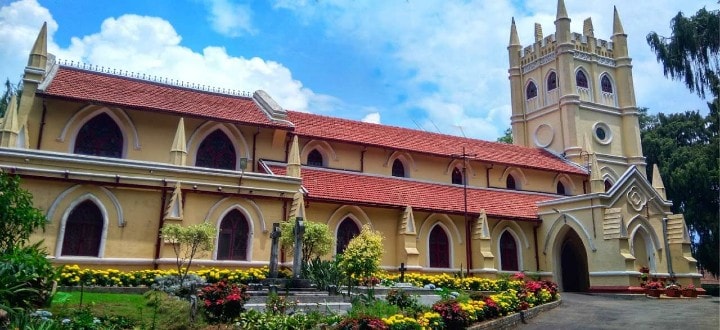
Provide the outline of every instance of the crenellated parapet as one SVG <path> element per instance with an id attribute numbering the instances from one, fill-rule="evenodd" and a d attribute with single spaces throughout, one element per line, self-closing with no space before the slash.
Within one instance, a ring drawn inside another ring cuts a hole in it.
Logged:
<path id="1" fill-rule="evenodd" d="M 596 61 L 598 64 L 613 67 L 616 65 L 613 49 L 613 42 L 578 33 L 571 33 L 571 42 L 574 48 L 574 58 L 587 61 Z M 522 72 L 527 73 L 543 65 L 555 60 L 557 44 L 554 33 L 545 37 L 531 45 L 522 48 L 520 55 L 520 62 L 522 66 Z"/>

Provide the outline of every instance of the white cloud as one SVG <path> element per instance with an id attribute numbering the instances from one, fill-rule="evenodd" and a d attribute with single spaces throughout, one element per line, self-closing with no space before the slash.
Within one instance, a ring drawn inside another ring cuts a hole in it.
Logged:
<path id="1" fill-rule="evenodd" d="M 208 19 L 213 29 L 220 34 L 230 37 L 238 37 L 247 34 L 252 35 L 258 33 L 252 24 L 252 18 L 253 14 L 251 8 L 247 5 L 241 4 L 237 4 L 227 0 L 206 0 L 204 2 L 209 11 Z"/>
<path id="2" fill-rule="evenodd" d="M 228 54 L 223 47 L 207 46 L 200 52 L 195 52 L 189 48 L 181 45 L 181 38 L 170 23 L 161 18 L 133 15 L 124 15 L 117 18 L 108 18 L 101 24 L 99 32 L 81 37 L 73 37 L 68 48 L 60 48 L 52 39 L 52 33 L 49 34 L 49 51 L 61 59 L 86 62 L 95 65 L 131 71 L 210 86 L 247 91 L 265 90 L 283 107 L 307 112 L 310 101 L 323 100 L 323 96 L 314 93 L 293 77 L 289 69 L 277 62 L 254 58 L 235 57 Z M 17 57 L 1 61 L 0 74 L 19 77 L 28 53 L 43 21 L 51 22 L 50 32 L 57 30 L 57 25 L 48 11 L 33 0 L 26 0 L 0 8 L 0 36 L 13 36 L 13 41 L 3 44 L 2 51 Z"/>
<path id="3" fill-rule="evenodd" d="M 275 3 L 276 7 L 295 11 L 302 20 L 319 20 L 327 26 L 326 34 L 354 46 L 359 54 L 380 58 L 386 66 L 400 72 L 383 82 L 392 84 L 407 94 L 406 101 L 397 107 L 406 110 L 422 110 L 425 115 L 424 128 L 429 130 L 460 135 L 457 123 L 462 121 L 465 135 L 494 140 L 509 126 L 510 104 L 509 83 L 507 77 L 508 60 L 506 48 L 509 40 L 510 17 L 515 17 L 522 44 L 528 45 L 533 41 L 534 23 L 541 22 L 545 36 L 555 31 L 556 1 L 530 0 L 521 3 L 489 0 L 451 1 L 355 1 L 329 0 L 317 2 L 279 0 Z M 574 32 L 582 32 L 582 25 L 585 18 L 592 16 L 596 37 L 608 40 L 612 32 L 613 2 L 617 4 L 629 41 L 630 55 L 633 59 L 637 105 L 650 107 L 652 112 L 674 112 L 694 108 L 707 109 L 703 101 L 688 92 L 681 83 L 667 80 L 645 42 L 645 35 L 652 30 L 668 35 L 670 19 L 680 10 L 685 10 L 685 15 L 690 15 L 706 4 L 699 0 L 684 2 L 668 0 L 625 2 L 565 0 Z"/>
<path id="4" fill-rule="evenodd" d="M 381 116 L 379 112 L 373 112 L 364 116 L 361 120 L 363 122 L 378 124 L 382 123 L 381 122 Z"/>
<path id="5" fill-rule="evenodd" d="M 25 66 L 27 62 L 29 52 L 44 21 L 48 23 L 48 34 L 51 38 L 58 26 L 49 11 L 38 4 L 36 0 L 24 0 L 22 1 L 14 2 L 0 8 L 0 79 L 4 82 L 7 77 L 14 84 L 20 81 L 22 76 L 22 70 Z"/>

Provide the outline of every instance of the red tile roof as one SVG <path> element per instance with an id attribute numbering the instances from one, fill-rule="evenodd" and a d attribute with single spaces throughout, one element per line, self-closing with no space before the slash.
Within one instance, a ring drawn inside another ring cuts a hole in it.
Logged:
<path id="1" fill-rule="evenodd" d="M 305 137 L 390 148 L 394 149 L 440 156 L 444 157 L 462 153 L 462 146 L 466 148 L 465 152 L 469 154 L 477 154 L 476 159 L 481 161 L 499 164 L 585 175 L 587 174 L 585 170 L 560 158 L 544 149 L 527 147 L 440 134 L 389 126 L 292 111 L 288 111 L 288 119 L 295 124 L 295 134 Z"/>
<path id="2" fill-rule="evenodd" d="M 463 187 L 459 186 L 430 183 L 390 177 L 382 177 L 352 172 L 304 167 L 302 169 L 303 186 L 308 192 L 306 200 L 372 205 L 384 207 L 401 207 L 410 206 L 415 210 L 460 214 L 464 212 L 464 204 Z M 558 198 L 557 196 L 546 194 L 468 187 L 468 213 L 478 215 L 483 208 L 488 216 L 520 220 L 537 220 L 537 203 Z M 270 165 L 272 172 L 277 175 L 285 175 L 286 169 L 280 166 Z"/>
<path id="3" fill-rule="evenodd" d="M 213 93 L 157 83 L 126 77 L 60 66 L 50 84 L 40 93 L 48 96 L 80 101 L 96 102 L 102 104 L 160 112 L 165 112 L 179 115 L 214 119 L 224 121 L 272 127 L 289 128 L 289 124 L 271 121 L 263 111 L 251 98 Z"/>

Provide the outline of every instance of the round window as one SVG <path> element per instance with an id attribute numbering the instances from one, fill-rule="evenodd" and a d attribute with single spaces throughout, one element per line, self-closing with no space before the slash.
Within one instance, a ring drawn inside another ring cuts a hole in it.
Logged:
<path id="1" fill-rule="evenodd" d="M 594 123 L 593 128 L 594 135 L 596 142 L 601 144 L 606 145 L 610 143 L 612 139 L 612 132 L 610 128 L 606 123 L 599 122 L 595 124 Z"/>
<path id="2" fill-rule="evenodd" d="M 598 139 L 603 140 L 605 140 L 606 136 L 606 132 L 605 132 L 604 128 L 601 127 L 597 127 L 595 131 L 595 133 Z"/>

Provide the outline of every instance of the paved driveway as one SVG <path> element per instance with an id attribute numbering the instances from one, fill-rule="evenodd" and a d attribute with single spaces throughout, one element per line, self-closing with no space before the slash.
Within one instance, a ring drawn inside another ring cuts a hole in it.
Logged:
<path id="1" fill-rule="evenodd" d="M 545 312 L 527 321 L 527 324 L 522 324 L 516 329 L 621 329 L 628 330 L 651 329 L 711 329 L 716 330 L 720 329 L 720 301 L 719 297 L 690 299 L 651 299 L 642 297 L 630 299 L 624 299 L 616 296 L 594 295 L 575 293 L 562 293 L 563 303 L 554 309 Z"/>

